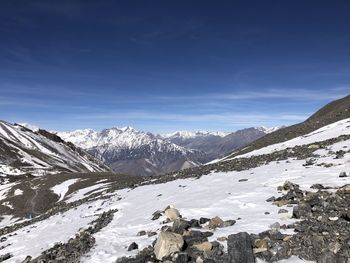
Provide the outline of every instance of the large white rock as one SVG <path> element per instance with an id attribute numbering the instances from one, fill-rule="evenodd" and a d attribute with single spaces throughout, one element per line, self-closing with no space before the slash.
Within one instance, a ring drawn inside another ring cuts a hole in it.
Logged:
<path id="1" fill-rule="evenodd" d="M 170 232 L 161 232 L 158 237 L 157 241 L 154 247 L 154 252 L 158 260 L 162 260 L 163 257 L 169 256 L 174 253 L 177 252 L 181 251 L 182 248 L 184 244 L 184 241 L 182 236 L 178 234 Z"/>
<path id="2" fill-rule="evenodd" d="M 174 208 L 169 208 L 165 210 L 165 216 L 171 221 L 173 221 L 179 218 L 180 218 L 180 214 L 178 210 Z"/>

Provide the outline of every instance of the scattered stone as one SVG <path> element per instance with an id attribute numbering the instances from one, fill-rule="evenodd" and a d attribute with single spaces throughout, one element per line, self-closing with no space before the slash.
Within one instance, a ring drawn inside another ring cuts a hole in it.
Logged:
<path id="1" fill-rule="evenodd" d="M 201 217 L 199 221 L 200 224 L 204 224 L 210 221 L 210 219 L 209 218 L 205 218 Z"/>
<path id="2" fill-rule="evenodd" d="M 143 231 L 139 231 L 137 234 L 137 236 L 143 236 L 147 234 L 146 231 L 142 230 Z"/>
<path id="3" fill-rule="evenodd" d="M 341 172 L 339 175 L 340 178 L 347 177 L 348 177 L 346 172 Z"/>
<path id="4" fill-rule="evenodd" d="M 278 212 L 279 214 L 284 213 L 288 213 L 289 211 L 285 209 L 280 209 Z"/>
<path id="5" fill-rule="evenodd" d="M 224 221 L 222 228 L 223 227 L 227 227 L 232 226 L 237 222 L 234 220 L 228 220 Z"/>
<path id="6" fill-rule="evenodd" d="M 213 235 L 213 233 L 208 231 L 206 232 L 199 231 L 195 231 L 191 230 L 193 231 L 188 231 L 183 237 L 185 241 L 188 246 L 192 246 L 195 244 L 204 243 L 202 242 L 208 241 L 208 237 L 209 237 Z"/>
<path id="7" fill-rule="evenodd" d="M 182 236 L 178 234 L 169 232 L 161 232 L 158 237 L 156 243 L 154 247 L 154 251 L 155 255 L 158 260 L 162 260 L 165 257 L 172 255 L 173 253 L 181 251 L 184 245 L 184 240 Z"/>
<path id="8" fill-rule="evenodd" d="M 162 216 L 162 212 L 158 210 L 159 211 L 154 212 L 152 216 L 152 220 L 156 220 L 160 218 Z"/>
<path id="9" fill-rule="evenodd" d="M 23 263 L 30 263 L 30 262 L 32 258 L 31 256 L 27 256 L 22 262 Z"/>
<path id="10" fill-rule="evenodd" d="M 157 235 L 157 232 L 149 231 L 147 233 L 148 238 L 149 237 L 151 237 Z"/>
<path id="11" fill-rule="evenodd" d="M 193 247 L 200 251 L 207 252 L 212 250 L 213 246 L 210 242 L 207 241 L 199 244 L 195 244 Z"/>
<path id="12" fill-rule="evenodd" d="M 277 222 L 273 223 L 275 224 L 270 225 L 270 227 L 273 231 L 274 230 L 278 231 L 280 228 L 280 224 Z"/>
<path id="13" fill-rule="evenodd" d="M 238 182 L 244 182 L 248 181 L 248 179 L 239 179 Z"/>
<path id="14" fill-rule="evenodd" d="M 228 251 L 229 263 L 244 263 L 242 262 L 250 263 L 254 263 L 255 259 L 253 251 L 252 242 L 251 238 L 249 234 L 245 232 L 240 232 L 242 233 L 235 234 L 228 236 L 228 240 L 227 243 L 228 247 Z"/>
<path id="15" fill-rule="evenodd" d="M 3 255 L 0 255 L 0 262 L 10 259 L 12 256 L 12 254 L 8 253 L 7 253 Z"/>
<path id="16" fill-rule="evenodd" d="M 174 233 L 181 234 L 181 235 L 187 230 L 191 227 L 191 226 L 190 222 L 187 221 L 179 218 L 179 219 L 174 220 L 172 228 L 172 230 Z"/>
<path id="17" fill-rule="evenodd" d="M 335 159 L 339 159 L 343 158 L 346 152 L 342 150 L 340 150 L 336 152 L 336 156 Z"/>
<path id="18" fill-rule="evenodd" d="M 213 218 L 209 221 L 209 226 L 208 224 L 209 229 L 215 229 L 219 227 L 223 227 L 224 223 L 224 221 L 219 217 L 217 216 Z"/>
<path id="19" fill-rule="evenodd" d="M 134 242 L 132 242 L 129 246 L 127 250 L 130 251 L 138 249 L 138 244 Z"/>
<path id="20" fill-rule="evenodd" d="M 293 218 L 294 218 L 298 219 L 303 218 L 307 216 L 311 213 L 311 206 L 309 204 L 305 203 L 301 203 L 293 208 Z"/>
<path id="21" fill-rule="evenodd" d="M 332 221 L 336 221 L 340 218 L 336 217 L 329 217 L 329 220 Z"/>
<path id="22" fill-rule="evenodd" d="M 227 237 L 223 236 L 224 237 L 218 237 L 217 240 L 221 242 L 227 241 Z"/>
<path id="23" fill-rule="evenodd" d="M 275 201 L 275 197 L 273 196 L 269 198 L 265 201 L 267 202 L 271 202 Z"/>

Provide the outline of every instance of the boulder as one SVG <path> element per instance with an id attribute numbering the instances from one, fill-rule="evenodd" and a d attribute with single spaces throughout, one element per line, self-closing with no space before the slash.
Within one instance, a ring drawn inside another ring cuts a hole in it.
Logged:
<path id="1" fill-rule="evenodd" d="M 171 221 L 173 221 L 180 218 L 181 217 L 179 211 L 177 209 L 173 208 L 169 208 L 165 210 L 165 215 L 167 218 L 168 219 Z"/>
<path id="2" fill-rule="evenodd" d="M 217 216 L 213 218 L 209 221 L 209 223 L 208 227 L 211 229 L 215 229 L 219 227 L 223 227 L 224 223 L 224 221 L 219 217 Z"/>
<path id="3" fill-rule="evenodd" d="M 229 263 L 254 263 L 255 259 L 253 251 L 252 242 L 250 235 L 246 232 L 239 232 L 241 233 L 233 234 L 228 236 L 228 242 L 227 240 L 228 249 Z"/>
<path id="4" fill-rule="evenodd" d="M 137 244 L 134 242 L 133 242 L 129 245 L 128 250 L 129 251 L 130 251 L 138 249 L 138 244 Z"/>
<path id="5" fill-rule="evenodd" d="M 207 241 L 199 244 L 195 244 L 193 247 L 200 251 L 207 252 L 212 250 L 213 246 L 210 242 Z"/>
<path id="6" fill-rule="evenodd" d="M 346 172 L 340 172 L 339 176 L 340 178 L 344 177 L 348 177 L 347 176 Z"/>
<path id="7" fill-rule="evenodd" d="M 180 252 L 182 249 L 184 245 L 184 241 L 182 236 L 178 234 L 170 232 L 161 232 L 158 237 L 158 238 L 154 247 L 154 251 L 155 255 L 158 260 L 162 260 L 165 257 L 167 257 L 171 255 L 176 252 Z"/>
<path id="8" fill-rule="evenodd" d="M 172 232 L 182 235 L 185 231 L 189 229 L 191 226 L 190 222 L 187 221 L 179 218 L 174 220 L 172 228 Z"/>
<path id="9" fill-rule="evenodd" d="M 311 206 L 309 204 L 305 203 L 300 203 L 300 204 L 294 207 L 293 208 L 293 218 L 299 219 L 305 217 L 311 213 Z"/>

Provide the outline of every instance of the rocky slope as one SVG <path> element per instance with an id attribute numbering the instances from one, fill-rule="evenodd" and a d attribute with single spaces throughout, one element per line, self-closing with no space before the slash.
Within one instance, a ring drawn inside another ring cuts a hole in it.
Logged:
<path id="1" fill-rule="evenodd" d="M 303 122 L 298 124 L 283 128 L 269 134 L 255 141 L 247 146 L 235 151 L 227 157 L 229 158 L 249 152 L 258 149 L 262 148 L 266 146 L 285 141 L 301 136 L 316 130 L 328 124 L 350 117 L 350 95 L 345 97 L 331 102 L 322 108 Z"/>
<path id="2" fill-rule="evenodd" d="M 99 161 L 86 152 L 69 143 L 64 142 L 60 137 L 44 130 L 39 130 L 35 132 L 22 126 L 8 123 L 4 121 L 0 121 L 0 174 L 7 175 L 18 175 L 28 173 L 34 175 L 38 175 L 50 173 L 67 172 L 88 172 L 109 171 L 109 168 L 104 165 Z"/>

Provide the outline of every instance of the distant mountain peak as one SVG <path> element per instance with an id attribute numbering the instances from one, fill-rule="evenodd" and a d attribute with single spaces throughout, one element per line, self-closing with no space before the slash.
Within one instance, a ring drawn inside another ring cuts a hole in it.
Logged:
<path id="1" fill-rule="evenodd" d="M 176 137 L 187 138 L 191 138 L 209 136 L 216 136 L 223 137 L 227 135 L 229 133 L 223 132 L 219 132 L 199 131 L 191 131 L 181 130 L 183 131 L 178 131 L 161 135 L 162 137 L 167 138 Z"/>

